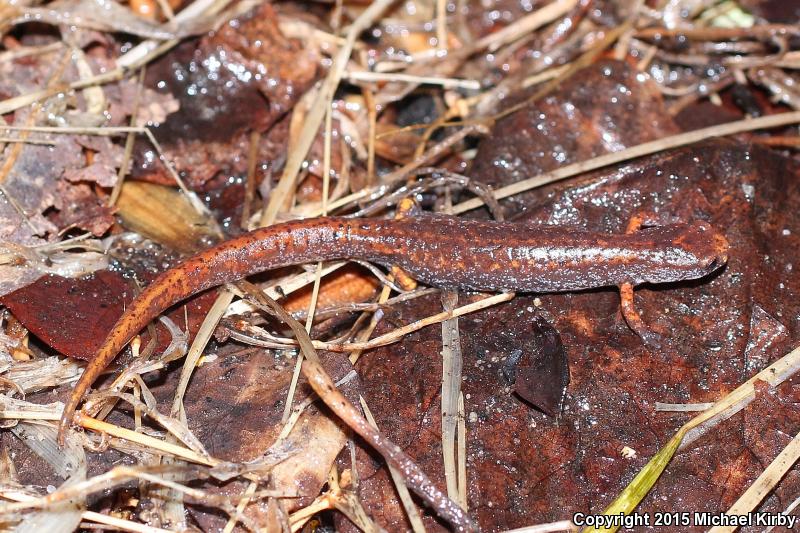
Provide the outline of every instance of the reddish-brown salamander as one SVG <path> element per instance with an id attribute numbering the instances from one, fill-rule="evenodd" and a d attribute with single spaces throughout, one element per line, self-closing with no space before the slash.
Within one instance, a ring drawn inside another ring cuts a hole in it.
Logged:
<path id="1" fill-rule="evenodd" d="M 333 259 L 361 259 L 389 266 L 397 265 L 418 280 L 437 287 L 497 291 L 552 292 L 580 290 L 608 286 L 623 287 L 623 310 L 629 323 L 638 320 L 632 305 L 630 287 L 643 283 L 664 283 L 703 277 L 726 263 L 728 243 L 725 237 L 706 223 L 676 224 L 652 227 L 621 235 L 602 234 L 569 227 L 469 220 L 444 215 L 424 215 L 393 219 L 318 218 L 284 223 L 253 231 L 219 244 L 184 261 L 163 273 L 134 300 L 115 325 L 76 385 L 63 412 L 59 428 L 60 439 L 64 436 L 79 403 L 93 382 L 130 340 L 152 320 L 169 307 L 197 292 L 260 272 L 285 266 Z"/>

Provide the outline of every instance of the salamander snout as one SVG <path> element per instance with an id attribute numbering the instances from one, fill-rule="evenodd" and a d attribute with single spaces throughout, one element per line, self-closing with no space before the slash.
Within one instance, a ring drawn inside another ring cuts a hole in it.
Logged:
<path id="1" fill-rule="evenodd" d="M 684 236 L 684 243 L 702 265 L 706 274 L 713 272 L 726 264 L 728 260 L 728 253 L 730 246 L 728 241 L 724 235 L 711 225 L 704 222 L 694 223 L 691 231 Z"/>
<path id="2" fill-rule="evenodd" d="M 728 251 L 730 246 L 728 241 L 725 236 L 720 233 L 715 232 L 714 237 L 714 246 L 717 256 L 716 260 L 718 268 L 727 263 L 728 259 Z"/>

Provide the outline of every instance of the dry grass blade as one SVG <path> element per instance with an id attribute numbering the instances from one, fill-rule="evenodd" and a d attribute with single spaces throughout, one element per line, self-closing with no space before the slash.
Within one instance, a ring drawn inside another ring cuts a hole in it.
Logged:
<path id="1" fill-rule="evenodd" d="M 125 143 L 123 158 L 118 171 L 117 178 L 108 201 L 108 205 L 112 206 L 116 205 L 131 164 L 131 160 L 133 156 L 133 149 L 136 138 L 135 133 L 131 132 L 127 135 Z M 140 109 L 141 97 L 146 69 L 144 66 L 140 69 L 137 83 L 132 112 L 129 121 L 130 127 L 135 127 L 137 122 Z"/>
<path id="2" fill-rule="evenodd" d="M 173 399 L 171 410 L 171 415 L 185 421 L 185 415 L 183 405 L 183 399 L 193 372 L 202 355 L 204 349 L 213 334 L 217 324 L 232 301 L 234 296 L 229 290 L 225 289 L 220 293 L 204 319 L 195 337 L 184 361 L 180 378 Z"/>
<path id="3" fill-rule="evenodd" d="M 230 533 L 238 523 L 241 516 L 247 506 L 250 502 L 250 498 L 256 491 L 258 484 L 252 481 L 244 492 L 245 498 L 242 499 L 237 506 L 236 510 L 236 514 L 231 516 L 223 529 L 223 533 Z"/>
<path id="4" fill-rule="evenodd" d="M 85 511 L 81 517 L 86 521 L 92 522 L 99 524 L 105 525 L 120 531 L 129 531 L 135 533 L 167 533 L 171 531 L 166 529 L 142 524 L 128 520 L 91 511 Z M 90 529 L 84 525 L 85 529 Z"/>
<path id="5" fill-rule="evenodd" d="M 452 318 L 462 316 L 510 300 L 514 297 L 514 293 L 500 293 L 457 308 L 451 311 L 445 311 L 429 316 L 370 340 L 362 340 L 351 342 L 342 342 L 311 340 L 314 348 L 337 352 L 345 352 L 349 351 L 357 353 L 361 351 L 391 344 L 400 340 L 405 336 L 424 327 L 436 324 Z M 236 338 L 254 345 L 279 348 L 283 349 L 298 345 L 298 342 L 287 338 L 272 337 L 262 330 L 258 333 L 263 340 L 232 332 Z M 250 327 L 250 331 L 256 331 L 256 327 Z M 368 335 L 374 327 L 365 333 Z"/>
<path id="6" fill-rule="evenodd" d="M 622 24 L 608 31 L 598 43 L 567 66 L 564 70 L 559 72 L 558 75 L 551 79 L 529 97 L 519 103 L 504 109 L 492 118 L 497 120 L 510 115 L 517 111 L 529 106 L 558 88 L 561 83 L 580 70 L 589 66 L 609 47 L 619 40 L 619 38 L 629 32 L 633 22 L 629 19 Z"/>
<path id="7" fill-rule="evenodd" d="M 289 518 L 292 533 L 299 531 L 304 528 L 305 524 L 316 514 L 326 510 L 337 509 L 341 512 L 362 531 L 372 533 L 384 531 L 376 526 L 352 491 L 343 490 L 336 469 L 332 466 L 328 479 L 328 490 L 317 498 L 309 505 L 292 514 Z"/>
<path id="8" fill-rule="evenodd" d="M 330 185 L 331 163 L 332 110 L 330 105 L 326 107 L 324 132 L 323 175 L 322 200 L 322 214 L 327 216 L 327 209 Z M 310 333 L 319 296 L 323 266 L 323 262 L 318 262 L 315 269 L 315 275 L 305 325 L 306 332 Z M 290 417 L 297 385 L 300 375 L 303 356 L 302 350 L 297 357 L 296 363 L 286 400 L 282 417 L 282 422 L 287 423 Z"/>
<path id="9" fill-rule="evenodd" d="M 541 186 L 632 159 L 699 142 L 716 137 L 721 137 L 749 131 L 779 127 L 800 122 L 800 112 L 788 112 L 752 119 L 741 120 L 679 134 L 642 144 L 577 163 L 566 165 L 553 171 L 520 181 L 495 190 L 496 199 L 503 199 Z M 483 202 L 476 198 L 458 204 L 453 207 L 453 214 L 463 213 L 482 206 Z"/>
<path id="10" fill-rule="evenodd" d="M 753 27 L 701 27 L 683 26 L 678 28 L 652 27 L 639 30 L 635 34 L 637 38 L 659 39 L 671 37 L 680 37 L 695 40 L 703 40 L 716 41 L 750 37 L 765 38 L 780 35 L 797 34 L 800 30 L 797 25 L 774 24 L 761 24 Z"/>
<path id="11" fill-rule="evenodd" d="M 553 533 L 565 531 L 575 531 L 576 529 L 571 520 L 564 520 L 562 521 L 554 522 L 547 524 L 542 524 L 504 531 L 504 533 Z"/>
<path id="12" fill-rule="evenodd" d="M 0 137 L 0 142 L 5 143 L 22 143 L 40 145 L 54 145 L 57 144 L 53 141 L 42 139 L 43 140 L 35 139 L 20 138 L 8 137 Z"/>
<path id="13" fill-rule="evenodd" d="M 425 529 L 415 504 L 406 486 L 400 473 L 391 466 L 389 466 L 389 472 L 398 494 L 401 503 L 405 511 L 413 532 L 416 533 L 424 533 Z M 361 406 L 368 421 L 376 430 L 380 430 L 365 400 L 360 396 Z"/>
<path id="14" fill-rule="evenodd" d="M 74 382 L 79 376 L 81 368 L 77 362 L 66 360 L 54 356 L 46 358 L 14 365 L 3 374 L 4 378 L 12 382 L 26 393 L 31 393 L 64 384 Z M 12 401 L 7 399 L 3 402 Z"/>
<path id="15" fill-rule="evenodd" d="M 368 324 L 357 336 L 358 342 L 366 342 L 372 334 L 377 326 L 380 318 L 378 313 L 373 313 Z M 377 303 L 379 305 L 386 304 L 390 299 L 391 290 L 388 285 L 384 285 L 378 298 Z M 350 362 L 354 365 L 363 353 L 363 350 L 354 350 L 350 353 L 349 358 Z"/>
<path id="16" fill-rule="evenodd" d="M 713 407 L 714 403 L 679 404 L 677 404 L 656 402 L 655 407 L 654 405 L 656 411 L 672 412 L 700 412 L 705 411 Z"/>
<path id="17" fill-rule="evenodd" d="M 731 507 L 725 514 L 732 516 L 743 516 L 754 510 L 777 485 L 789 470 L 800 458 L 800 432 L 790 442 L 753 483 Z M 716 526 L 709 530 L 709 533 L 732 533 L 738 528 L 733 526 Z"/>
<path id="18" fill-rule="evenodd" d="M 492 52 L 504 45 L 529 34 L 536 29 L 546 24 L 551 22 L 564 15 L 576 6 L 578 2 L 577 0 L 558 0 L 549 4 L 518 20 L 499 31 L 490 34 L 476 42 L 472 47 L 475 51 L 487 48 Z"/>
<path id="19" fill-rule="evenodd" d="M 341 512 L 364 533 L 382 533 L 383 529 L 378 527 L 369 516 L 358 497 L 352 490 L 342 490 L 338 472 L 335 467 L 332 466 L 328 481 L 329 487 L 332 487 L 335 497 L 330 498 L 333 507 Z"/>
<path id="20" fill-rule="evenodd" d="M 279 299 L 293 293 L 314 282 L 317 275 L 317 271 L 307 271 L 285 279 L 261 289 L 264 294 L 273 299 Z M 225 313 L 225 316 L 239 315 L 255 311 L 257 307 L 246 300 L 239 300 L 229 305 Z M 319 274 L 322 278 L 343 267 L 348 262 L 334 262 L 323 267 Z M 233 287 L 234 293 L 240 296 L 244 294 Z"/>
<path id="21" fill-rule="evenodd" d="M 457 449 L 457 478 L 459 491 L 457 501 L 464 509 L 468 509 L 467 447 L 466 416 L 466 412 L 464 402 L 464 393 L 460 390 L 458 400 L 457 425 L 457 440 L 458 444 Z"/>
<path id="22" fill-rule="evenodd" d="M 463 359 L 459 329 L 459 323 L 457 318 L 451 318 L 441 323 L 442 333 L 442 390 L 441 407 L 442 429 L 442 446 L 444 470 L 448 496 L 466 509 L 466 502 L 461 496 L 466 493 L 466 487 L 460 486 L 458 473 L 462 465 L 458 465 L 456 458 L 462 456 L 457 451 L 457 430 L 459 414 L 459 400 L 461 396 L 461 385 L 463 366 Z M 458 294 L 452 291 L 442 292 L 442 301 L 445 311 L 451 312 L 455 309 L 458 299 Z M 458 444 L 459 448 L 465 447 L 465 443 L 459 439 Z"/>
<path id="23" fill-rule="evenodd" d="M 436 0 L 436 33 L 437 47 L 439 51 L 446 51 L 448 47 L 447 42 L 448 33 L 447 26 L 447 0 Z"/>
<path id="24" fill-rule="evenodd" d="M 43 55 L 59 51 L 64 47 L 64 43 L 60 42 L 55 42 L 50 44 L 38 46 L 21 46 L 15 49 L 0 53 L 0 63 L 12 61 L 26 57 L 30 57 L 34 56 Z"/>
<path id="25" fill-rule="evenodd" d="M 58 420 L 64 405 L 60 402 L 55 402 L 48 404 L 36 404 L 11 397 L 3 396 L 0 399 L 0 419 L 11 420 L 48 420 L 53 421 Z"/>
<path id="26" fill-rule="evenodd" d="M 261 499 L 267 497 L 296 497 L 296 495 L 272 490 L 263 490 L 247 496 L 242 495 L 229 497 L 216 495 L 176 482 L 175 479 L 185 480 L 206 479 L 210 475 L 207 470 L 197 467 L 180 467 L 156 465 L 131 467 L 127 466 L 118 466 L 100 475 L 67 486 L 63 486 L 54 492 L 38 498 L 27 498 L 23 501 L 0 503 L 0 515 L 28 509 L 45 508 L 51 505 L 77 498 L 125 484 L 132 480 L 142 480 L 176 490 L 196 501 L 206 504 L 223 504 L 227 506 L 230 501 L 238 501 L 246 497 Z"/>
<path id="27" fill-rule="evenodd" d="M 78 424 L 87 429 L 92 429 L 110 436 L 124 439 L 132 443 L 138 444 L 151 451 L 156 451 L 167 454 L 195 463 L 210 466 L 214 466 L 220 463 L 218 460 L 202 455 L 183 447 L 118 426 L 78 413 L 75 418 Z"/>
<path id="28" fill-rule="evenodd" d="M 77 439 L 71 439 L 62 451 L 55 442 L 55 431 L 52 426 L 36 423 L 22 422 L 10 430 L 18 437 L 35 453 L 45 460 L 59 476 L 66 478 L 56 491 L 64 491 L 85 481 L 87 469 L 85 452 Z M 20 522 L 13 530 L 19 533 L 49 531 L 57 533 L 67 533 L 78 528 L 87 503 L 83 495 L 78 494 L 70 498 L 65 498 L 39 509 L 33 509 L 24 514 L 20 513 Z M 14 519 L 13 515 L 6 515 L 10 520 Z"/>
<path id="29" fill-rule="evenodd" d="M 124 519 L 92 511 L 83 511 L 81 517 L 84 522 L 90 522 L 109 526 L 119 531 L 127 531 L 135 533 L 170 533 L 171 530 L 150 526 Z M 7 499 L 19 502 L 29 502 L 35 500 L 35 498 L 21 493 L 12 494 L 8 491 L 3 491 L 2 496 Z M 89 530 L 90 525 L 83 523 L 81 527 Z"/>
<path id="30" fill-rule="evenodd" d="M 337 344 L 318 341 L 312 341 L 315 348 L 333 351 L 346 351 L 365 350 L 393 343 L 405 336 L 424 327 L 480 310 L 510 300 L 514 298 L 514 293 L 500 293 L 457 308 L 452 311 L 444 311 L 417 321 L 411 324 L 402 327 L 368 341 Z"/>
<path id="31" fill-rule="evenodd" d="M 340 82 L 345 71 L 346 65 L 356 40 L 395 0 L 377 0 L 370 5 L 353 23 L 350 28 L 345 43 L 340 49 L 326 78 L 311 108 L 306 117 L 299 137 L 287 159 L 283 172 L 278 184 L 273 190 L 267 207 L 263 210 L 261 218 L 261 226 L 267 226 L 274 222 L 278 213 L 295 185 L 295 179 L 299 171 L 323 119 L 326 110 L 330 105 L 334 93 Z"/>
<path id="32" fill-rule="evenodd" d="M 257 290 L 252 290 L 251 295 L 255 297 L 259 303 L 268 307 L 279 318 L 290 326 L 297 339 L 306 359 L 302 367 L 304 375 L 312 388 L 336 415 L 383 456 L 387 463 L 403 475 L 406 484 L 433 510 L 442 518 L 447 521 L 458 531 L 477 531 L 477 526 L 464 511 L 444 495 L 419 467 L 396 445 L 381 435 L 341 393 L 322 366 L 311 340 L 303 326 L 298 322 L 273 300 L 268 298 Z"/>
<path id="33" fill-rule="evenodd" d="M 496 199 L 504 199 L 542 186 L 625 161 L 704 141 L 712 138 L 734 135 L 740 133 L 789 125 L 800 122 L 800 112 L 789 112 L 751 119 L 745 119 L 679 134 L 634 146 L 626 149 L 596 157 L 588 160 L 563 166 L 553 171 L 529 178 L 495 190 L 494 195 Z M 391 181 L 398 181 L 439 154 L 429 154 L 430 150 L 425 156 L 389 174 Z M 377 190 L 364 189 L 339 200 L 331 205 L 330 209 L 336 209 L 355 201 L 361 200 L 375 194 Z M 452 214 L 459 214 L 482 207 L 486 203 L 479 198 L 474 198 L 452 206 Z M 456 141 L 471 133 L 480 132 L 479 130 L 455 134 L 460 136 Z M 318 215 L 318 212 L 310 212 L 310 216 Z"/>
<path id="34" fill-rule="evenodd" d="M 489 133 L 488 126 L 482 123 L 466 125 L 458 131 L 450 135 L 429 149 L 424 153 L 410 162 L 396 170 L 382 177 L 383 184 L 390 184 L 402 181 L 408 178 L 414 171 L 420 167 L 433 164 L 454 146 L 464 140 L 467 136 L 476 134 L 485 135 Z"/>
<path id="35" fill-rule="evenodd" d="M 605 509 L 604 514 L 608 516 L 631 513 L 646 495 L 656 482 L 674 455 L 679 449 L 697 438 L 713 425 L 730 417 L 741 410 L 755 398 L 755 385 L 757 381 L 762 381 L 776 387 L 800 370 L 800 346 L 759 372 L 715 404 L 713 408 L 699 415 L 682 426 L 671 439 L 647 464 L 615 500 Z M 607 528 L 588 527 L 583 533 L 600 532 L 613 532 L 618 530 L 619 526 Z"/>
<path id="36" fill-rule="evenodd" d="M 346 73 L 346 78 L 351 81 L 360 82 L 403 82 L 421 84 L 438 85 L 444 88 L 459 88 L 464 89 L 477 90 L 481 88 L 480 84 L 477 80 L 473 80 L 450 78 L 441 78 L 429 76 L 420 76 L 398 73 L 381 73 L 365 71 L 351 71 Z"/>
<path id="37" fill-rule="evenodd" d="M 81 89 L 92 86 L 97 86 L 117 81 L 125 77 L 129 71 L 140 67 L 159 56 L 177 44 L 177 41 L 170 41 L 149 49 L 149 53 L 138 58 L 126 67 L 121 67 L 96 75 L 66 84 L 59 84 L 55 86 L 23 94 L 0 101 L 0 114 L 6 114 L 64 92 Z M 122 65 L 125 55 L 116 62 Z M 137 51 L 138 47 L 131 51 Z"/>
<path id="38" fill-rule="evenodd" d="M 131 394 L 116 392 L 100 392 L 93 395 L 91 400 L 112 397 L 120 399 L 125 401 L 131 405 L 141 414 L 145 414 L 152 420 L 156 422 L 165 429 L 176 439 L 197 454 L 210 460 L 210 456 L 201 443 L 191 432 L 185 424 L 174 418 L 168 417 L 160 413 L 154 408 L 139 400 Z M 156 404 L 153 398 L 149 403 Z"/>

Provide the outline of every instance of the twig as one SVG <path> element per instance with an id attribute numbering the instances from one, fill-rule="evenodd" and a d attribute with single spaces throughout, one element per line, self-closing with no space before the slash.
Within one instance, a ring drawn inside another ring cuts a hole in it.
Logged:
<path id="1" fill-rule="evenodd" d="M 349 58 L 356 40 L 395 0 L 377 0 L 370 4 L 352 24 L 347 35 L 346 41 L 339 51 L 329 72 L 318 93 L 313 105 L 306 116 L 302 129 L 294 148 L 288 156 L 282 175 L 277 185 L 273 190 L 268 204 L 262 213 L 260 222 L 261 226 L 268 226 L 274 221 L 286 198 L 294 186 L 296 177 L 311 146 L 328 107 L 344 73 Z"/>
<path id="2" fill-rule="evenodd" d="M 503 45 L 513 41 L 530 33 L 543 25 L 553 21 L 567 13 L 577 4 L 577 0 L 557 0 L 518 20 L 499 31 L 490 34 L 478 40 L 472 47 L 476 50 L 487 48 L 491 51 L 495 51 Z"/>
<path id="3" fill-rule="evenodd" d="M 396 342 L 406 335 L 430 325 L 436 324 L 448 319 L 461 316 L 513 299 L 514 293 L 500 293 L 457 308 L 452 311 L 444 311 L 402 327 L 368 341 L 336 344 L 319 341 L 312 341 L 315 348 L 339 352 L 361 350 L 366 350 Z"/>
<path id="4" fill-rule="evenodd" d="M 495 190 L 494 195 L 498 200 L 525 192 L 531 189 L 621 162 L 671 149 L 696 143 L 707 139 L 732 135 L 739 133 L 788 125 L 800 122 L 800 112 L 791 112 L 750 119 L 746 119 L 683 133 L 644 143 L 616 152 L 611 153 L 561 167 L 553 171 L 529 178 Z M 454 214 L 462 213 L 481 207 L 484 203 L 479 199 L 475 198 L 453 206 Z"/>
<path id="5" fill-rule="evenodd" d="M 192 462 L 209 466 L 213 466 L 219 463 L 218 460 L 204 456 L 186 448 L 154 438 L 144 434 L 140 433 L 81 414 L 77 412 L 76 417 L 77 423 L 85 428 L 94 430 L 132 442 L 138 443 L 151 449 L 159 451 Z"/>
<path id="6" fill-rule="evenodd" d="M 426 531 L 415 505 L 400 473 L 391 466 L 388 466 L 389 472 L 398 494 L 401 503 L 406 513 L 413 532 L 416 533 L 424 533 Z M 361 406 L 368 421 L 376 430 L 380 430 L 366 402 L 363 397 L 359 397 Z"/>
<path id="7" fill-rule="evenodd" d="M 480 82 L 473 80 L 450 78 L 445 78 L 397 73 L 382 73 L 366 71 L 348 71 L 345 76 L 349 81 L 376 82 L 404 82 L 420 84 L 438 85 L 444 88 L 454 89 L 458 88 L 462 89 L 477 90 L 481 88 Z"/>
<path id="8" fill-rule="evenodd" d="M 258 299 L 259 303 L 267 306 L 292 329 L 306 358 L 303 367 L 303 373 L 312 388 L 335 414 L 383 456 L 388 463 L 402 474 L 408 487 L 427 503 L 438 515 L 452 524 L 457 531 L 477 531 L 477 526 L 468 515 L 442 493 L 420 468 L 401 449 L 372 427 L 369 423 L 339 390 L 321 365 L 311 340 L 303 326 L 274 301 L 256 290 L 251 293 Z"/>

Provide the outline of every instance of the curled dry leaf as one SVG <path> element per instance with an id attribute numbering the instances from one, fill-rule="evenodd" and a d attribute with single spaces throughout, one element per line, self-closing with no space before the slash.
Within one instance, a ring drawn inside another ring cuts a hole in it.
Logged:
<path id="1" fill-rule="evenodd" d="M 557 330 L 543 317 L 537 315 L 527 324 L 520 324 L 521 327 L 532 327 L 539 332 L 532 334 L 530 345 L 510 351 L 503 371 L 513 385 L 515 393 L 527 402 L 553 417 L 558 416 L 569 381 L 569 368 L 565 349 Z M 519 357 L 512 357 L 514 353 L 519 353 Z"/>
<path id="2" fill-rule="evenodd" d="M 317 50 L 304 48 L 296 41 L 285 38 L 278 27 L 274 8 L 269 4 L 264 4 L 248 15 L 225 25 L 217 32 L 198 41 L 188 41 L 155 62 L 148 69 L 147 86 L 170 95 L 179 101 L 179 110 L 169 115 L 166 121 L 154 130 L 168 157 L 193 187 L 200 187 L 218 174 L 225 176 L 246 174 L 247 159 L 240 155 L 248 152 L 249 130 L 266 131 L 287 112 L 317 78 Z M 148 148 L 138 155 L 132 173 L 136 176 L 171 185 L 173 181 L 164 171 Z M 258 154 L 259 161 L 270 161 L 278 157 L 264 138 Z M 280 150 L 285 150 L 286 137 L 280 138 Z"/>
<path id="3" fill-rule="evenodd" d="M 95 194 L 84 184 L 65 185 L 61 178 L 66 173 L 79 171 L 83 166 L 82 149 L 72 136 L 44 136 L 52 145 L 25 144 L 17 154 L 12 151 L 14 144 L 6 145 L 3 160 L 12 164 L 12 170 L 3 183 L 0 206 L 0 239 L 3 259 L 0 263 L 0 294 L 4 294 L 31 283 L 45 273 L 57 271 L 66 275 L 90 272 L 106 266 L 106 260 L 90 253 L 88 255 L 63 253 L 49 254 L 35 253 L 30 247 L 46 244 L 45 238 L 55 236 L 61 221 L 67 226 L 76 226 L 94 230 L 94 234 L 103 234 L 113 223 L 110 210 L 99 202 Z M 64 192 L 73 196 L 65 205 Z M 51 208 L 64 208 L 64 214 L 54 212 Z M 50 217 L 43 216 L 50 209 Z"/>
<path id="4" fill-rule="evenodd" d="M 124 79 L 118 83 L 105 87 L 104 91 L 109 103 L 108 113 L 110 126 L 126 126 L 130 123 L 128 119 L 136 110 L 136 126 L 142 127 L 149 126 L 157 126 L 166 121 L 169 115 L 176 112 L 180 107 L 180 102 L 170 92 L 161 92 L 149 87 L 140 87 L 136 80 Z"/>

